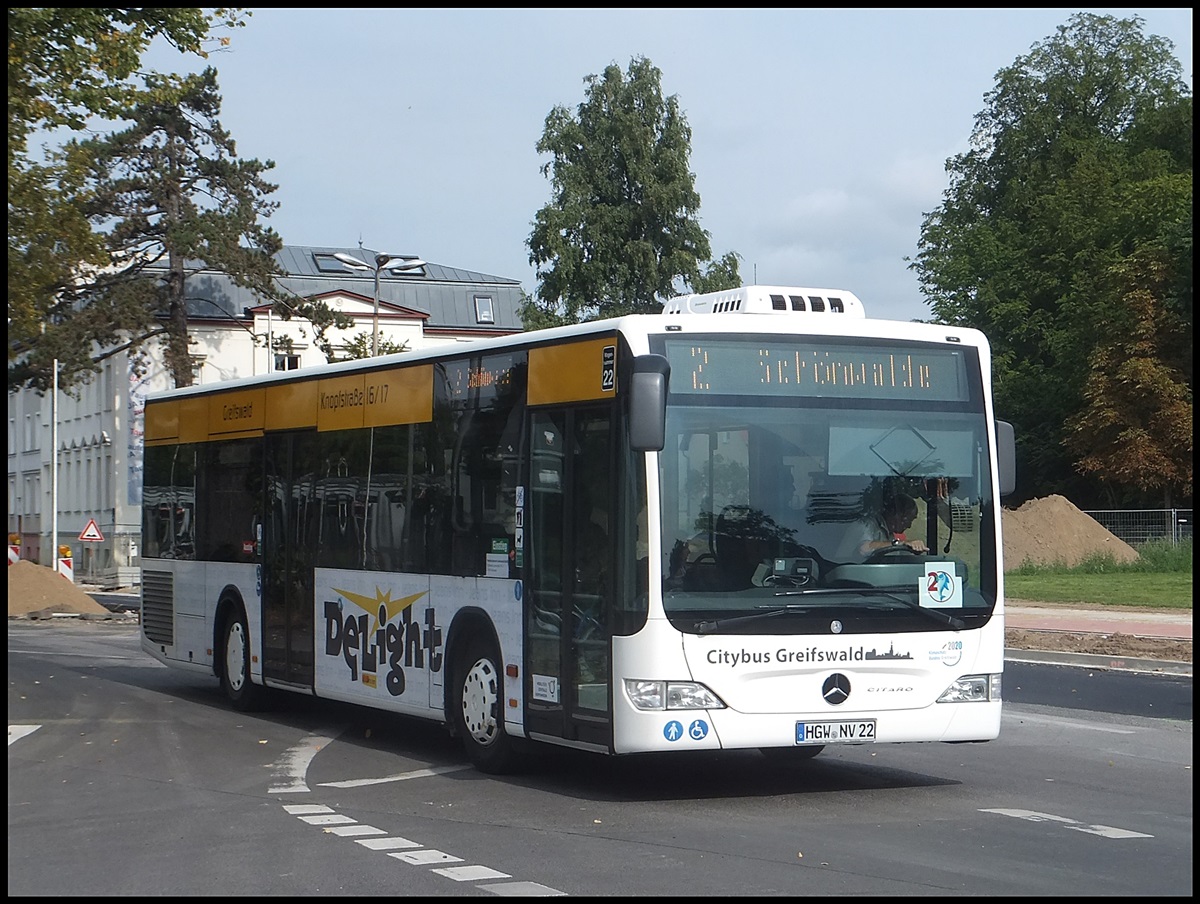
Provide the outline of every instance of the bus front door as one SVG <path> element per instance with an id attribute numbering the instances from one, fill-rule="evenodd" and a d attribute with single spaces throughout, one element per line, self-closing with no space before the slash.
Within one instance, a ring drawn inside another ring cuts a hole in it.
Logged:
<path id="1" fill-rule="evenodd" d="M 313 502 L 314 480 L 311 464 L 315 459 L 316 433 L 269 433 L 265 441 L 264 522 L 262 564 L 263 673 L 266 678 L 308 688 L 313 687 L 315 654 L 314 639 L 314 589 L 315 541 L 308 529 L 309 509 Z"/>
<path id="2" fill-rule="evenodd" d="M 539 410 L 531 416 L 530 461 L 524 551 L 527 556 L 525 624 L 527 641 L 526 724 L 530 732 L 611 750 L 611 664 L 609 614 L 612 605 L 614 552 L 610 512 L 614 496 L 610 409 L 604 408 Z"/>

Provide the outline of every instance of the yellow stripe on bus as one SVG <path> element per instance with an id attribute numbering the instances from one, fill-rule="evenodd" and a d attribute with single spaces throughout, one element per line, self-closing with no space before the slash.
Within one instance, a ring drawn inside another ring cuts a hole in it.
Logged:
<path id="1" fill-rule="evenodd" d="M 433 365 L 418 365 L 335 378 L 302 380 L 244 390 L 219 392 L 148 403 L 145 412 L 145 441 L 149 446 L 262 436 L 264 432 L 315 427 L 322 431 L 431 422 L 433 415 Z"/>
<path id="2" fill-rule="evenodd" d="M 615 367 L 615 350 L 617 343 L 615 334 L 599 339 L 531 349 L 529 353 L 528 404 L 533 405 L 611 398 L 615 395 L 615 378 L 610 374 L 609 385 L 605 387 L 605 370 L 604 349 L 609 348 L 614 359 L 608 366 Z"/>
<path id="3" fill-rule="evenodd" d="M 210 438 L 222 437 L 232 434 L 244 436 L 262 432 L 265 424 L 265 394 L 262 387 L 251 389 L 221 393 L 208 397 L 208 434 Z M 184 399 L 185 411 L 186 404 L 191 399 Z M 182 424 L 187 425 L 186 416 Z"/>
<path id="4" fill-rule="evenodd" d="M 356 429 L 364 426 L 363 414 L 365 405 L 364 375 L 360 373 L 342 377 L 321 379 L 318 384 L 317 407 L 317 430 L 322 431 Z"/>
<path id="5" fill-rule="evenodd" d="M 364 391 L 365 395 L 364 426 L 381 426 L 431 422 L 433 415 L 433 365 L 422 365 L 369 373 L 365 375 Z"/>
<path id="6" fill-rule="evenodd" d="M 184 443 L 205 442 L 209 440 L 209 412 L 210 398 L 205 396 L 186 396 L 179 401 L 179 408 L 180 424 L 178 434 L 179 442 Z"/>
<path id="7" fill-rule="evenodd" d="M 265 429 L 269 431 L 314 427 L 317 423 L 318 381 L 313 379 L 266 386 L 266 416 Z"/>
<path id="8" fill-rule="evenodd" d="M 177 440 L 179 428 L 179 400 L 169 400 L 146 405 L 144 416 L 144 436 L 147 443 L 153 443 Z"/>

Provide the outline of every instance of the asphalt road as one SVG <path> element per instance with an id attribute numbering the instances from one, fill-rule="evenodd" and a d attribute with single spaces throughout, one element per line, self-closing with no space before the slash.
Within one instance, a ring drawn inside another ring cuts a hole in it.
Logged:
<path id="1" fill-rule="evenodd" d="M 980 745 L 915 744 L 830 748 L 813 761 L 780 765 L 751 752 L 678 758 L 608 758 L 550 749 L 531 756 L 527 771 L 504 779 L 481 775 L 466 766 L 458 746 L 437 726 L 344 705 L 290 695 L 272 712 L 247 716 L 229 709 L 212 678 L 164 669 L 138 650 L 136 625 L 71 621 L 40 624 L 10 620 L 8 638 L 9 706 L 9 894 L 66 895 L 724 895 L 1190 895 L 1192 891 L 1192 737 L 1190 679 L 1037 666 L 1006 670 L 1006 708 L 1000 740 Z"/>

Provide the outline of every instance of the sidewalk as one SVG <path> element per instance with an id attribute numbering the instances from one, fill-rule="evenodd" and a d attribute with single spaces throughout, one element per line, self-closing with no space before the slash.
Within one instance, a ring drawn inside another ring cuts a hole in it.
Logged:
<path id="1" fill-rule="evenodd" d="M 1044 637 L 1060 634 L 1085 638 L 1082 647 L 1093 648 L 1086 638 L 1111 638 L 1115 635 L 1138 639 L 1144 648 L 1140 655 L 1124 652 L 1072 652 L 1065 650 L 1006 648 L 1005 660 L 1109 670 L 1164 674 L 1191 678 L 1193 672 L 1190 657 L 1169 653 L 1185 643 L 1190 650 L 1192 639 L 1192 610 L 1145 611 L 1136 608 L 1124 609 L 1117 607 L 1092 609 L 1031 603 L 1006 605 L 1005 629 L 1029 632 L 1042 632 Z M 1163 647 L 1157 651 L 1154 645 L 1160 643 Z M 1040 647 L 1039 643 L 1030 643 L 1030 647 Z"/>
<path id="2" fill-rule="evenodd" d="M 1153 612 L 1132 608 L 1125 610 L 1117 608 L 1099 609 L 1073 608 L 1041 605 L 1008 604 L 1005 611 L 1005 627 L 1027 630 L 1050 630 L 1089 634 L 1108 634 L 1119 633 L 1137 636 L 1192 641 L 1192 610 L 1181 610 Z"/>

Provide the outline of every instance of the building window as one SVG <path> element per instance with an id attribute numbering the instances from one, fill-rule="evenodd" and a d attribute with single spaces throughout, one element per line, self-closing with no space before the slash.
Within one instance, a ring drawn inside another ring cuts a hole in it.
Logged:
<path id="1" fill-rule="evenodd" d="M 299 355 L 287 354 L 276 354 L 274 357 L 274 370 L 279 371 L 294 370 L 300 368 L 300 359 Z"/>
<path id="2" fill-rule="evenodd" d="M 333 253 L 316 252 L 312 254 L 313 260 L 318 272 L 325 273 L 345 274 L 353 270 L 334 257 Z"/>
<path id="3" fill-rule="evenodd" d="M 474 300 L 477 323 L 484 323 L 491 324 L 495 323 L 493 304 L 493 298 L 489 295 L 475 295 Z"/>

